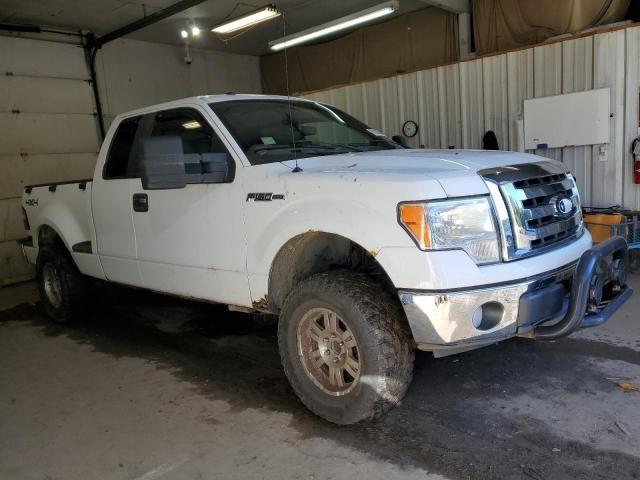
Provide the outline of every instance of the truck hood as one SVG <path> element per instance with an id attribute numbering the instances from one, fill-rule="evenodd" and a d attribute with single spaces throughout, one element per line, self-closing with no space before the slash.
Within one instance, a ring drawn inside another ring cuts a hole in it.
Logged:
<path id="1" fill-rule="evenodd" d="M 534 155 L 522 153 L 497 151 L 471 150 L 394 149 L 369 152 L 364 152 L 303 158 L 299 160 L 298 164 L 306 174 L 341 174 L 348 173 L 366 176 L 373 175 L 411 175 L 419 178 L 430 178 L 438 181 L 448 196 L 463 196 L 487 193 L 486 185 L 476 172 L 488 168 L 544 161 L 556 161 Z M 290 160 L 287 164 L 293 168 L 295 162 Z"/>

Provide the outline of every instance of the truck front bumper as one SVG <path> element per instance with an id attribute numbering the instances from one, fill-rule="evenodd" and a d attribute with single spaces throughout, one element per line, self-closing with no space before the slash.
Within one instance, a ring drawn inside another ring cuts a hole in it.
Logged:
<path id="1" fill-rule="evenodd" d="M 433 352 L 435 356 L 445 356 L 481 347 L 516 336 L 523 336 L 547 340 L 553 340 L 568 335 L 577 329 L 603 324 L 632 296 L 632 290 L 626 284 L 628 258 L 627 245 L 623 238 L 617 237 L 596 246 L 585 252 L 577 262 L 548 273 L 511 283 L 458 291 L 432 292 L 400 290 L 399 297 L 419 349 Z"/>

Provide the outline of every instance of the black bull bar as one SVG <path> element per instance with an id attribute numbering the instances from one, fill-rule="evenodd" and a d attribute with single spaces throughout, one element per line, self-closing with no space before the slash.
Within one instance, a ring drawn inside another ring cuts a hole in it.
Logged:
<path id="1" fill-rule="evenodd" d="M 564 337 L 581 328 L 593 327 L 604 323 L 631 297 L 633 290 L 626 284 L 628 268 L 628 250 L 626 240 L 622 237 L 614 237 L 604 242 L 599 244 L 586 251 L 579 260 L 573 277 L 567 310 L 564 316 L 557 322 L 550 325 L 539 325 L 535 327 L 534 335 L 536 339 L 545 340 L 553 340 Z"/>

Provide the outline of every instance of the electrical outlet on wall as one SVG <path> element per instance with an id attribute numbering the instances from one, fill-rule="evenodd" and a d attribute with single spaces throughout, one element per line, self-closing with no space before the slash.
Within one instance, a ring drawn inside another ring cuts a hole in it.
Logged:
<path id="1" fill-rule="evenodd" d="M 603 162 L 607 161 L 607 145 L 605 144 L 600 144 L 598 150 L 598 157 L 599 161 Z"/>

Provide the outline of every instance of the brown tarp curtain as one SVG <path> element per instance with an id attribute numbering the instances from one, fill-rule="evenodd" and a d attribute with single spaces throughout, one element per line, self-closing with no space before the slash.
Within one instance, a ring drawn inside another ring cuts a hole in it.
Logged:
<path id="1" fill-rule="evenodd" d="M 459 56 L 458 49 L 458 23 L 457 16 L 439 9 L 430 7 L 394 18 L 386 22 L 365 27 L 338 39 L 317 45 L 295 47 L 287 50 L 288 64 L 285 69 L 285 52 L 260 57 L 260 63 L 264 93 L 287 94 L 287 69 L 289 80 L 289 92 L 298 93 L 316 90 L 333 86 L 381 78 L 399 73 L 424 69 L 457 60 Z"/>
<path id="2" fill-rule="evenodd" d="M 616 22 L 624 17 L 631 0 L 473 0 L 474 35 L 476 48 L 476 53 L 480 55 L 529 45 L 541 42 L 553 36 L 575 32 L 595 26 Z"/>

